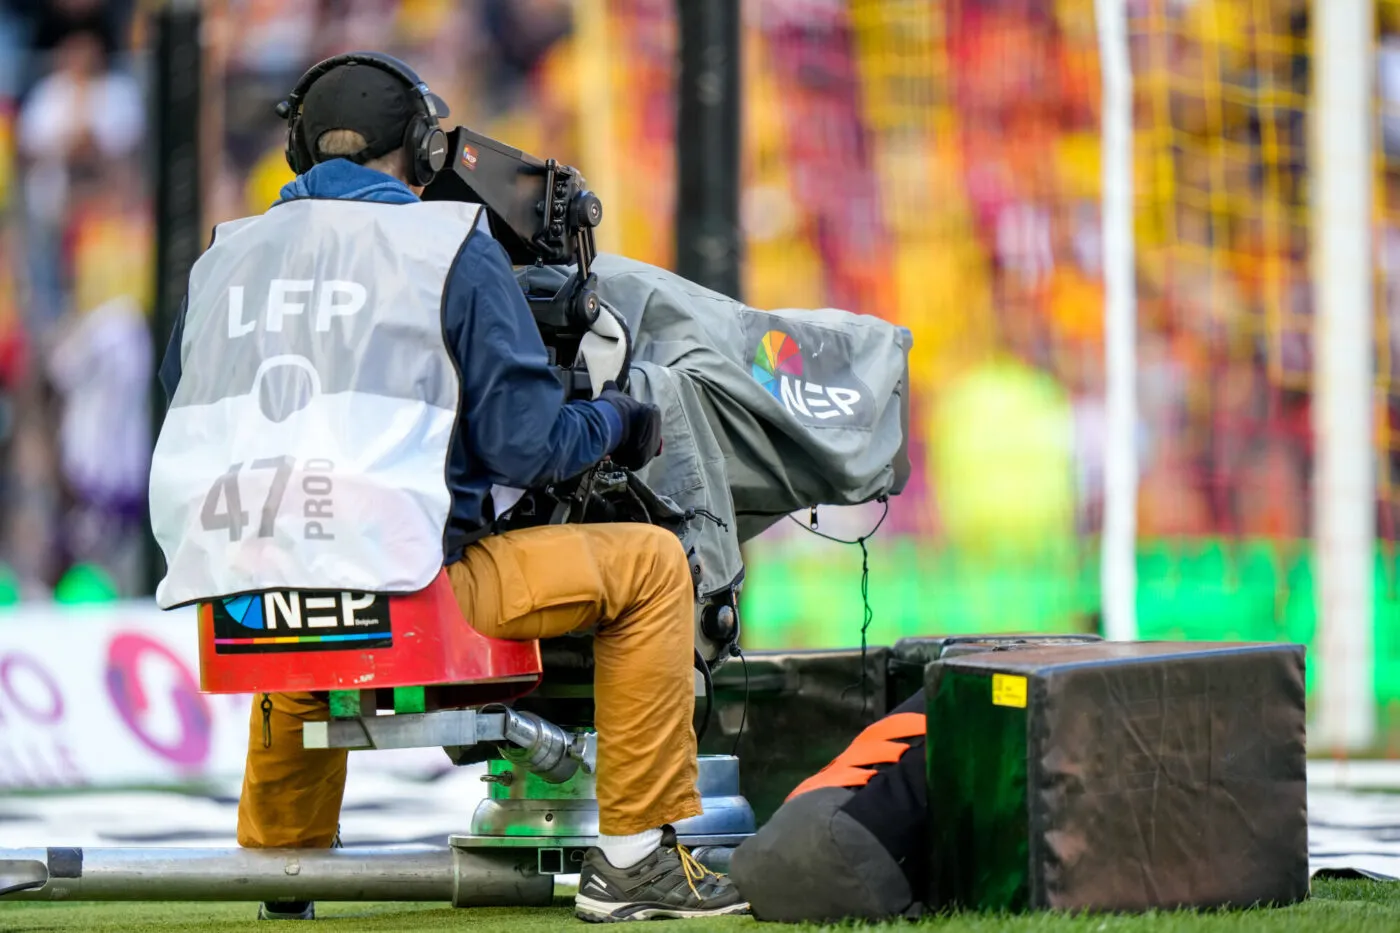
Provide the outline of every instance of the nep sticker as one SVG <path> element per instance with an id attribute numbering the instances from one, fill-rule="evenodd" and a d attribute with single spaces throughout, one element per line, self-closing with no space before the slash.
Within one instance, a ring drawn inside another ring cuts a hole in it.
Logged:
<path id="1" fill-rule="evenodd" d="M 469 145 L 464 145 L 462 156 L 462 164 L 469 170 L 473 171 L 477 168 L 478 156 L 475 148 Z"/>
<path id="2" fill-rule="evenodd" d="M 1001 674 L 993 674 L 992 683 L 992 701 L 993 705 L 1018 708 L 1027 708 L 1027 679 L 1023 676 Z"/>
<path id="3" fill-rule="evenodd" d="M 214 625 L 215 654 L 275 653 L 304 651 L 357 650 L 392 647 L 388 598 L 373 594 L 326 591 L 275 591 L 216 600 L 211 603 Z"/>

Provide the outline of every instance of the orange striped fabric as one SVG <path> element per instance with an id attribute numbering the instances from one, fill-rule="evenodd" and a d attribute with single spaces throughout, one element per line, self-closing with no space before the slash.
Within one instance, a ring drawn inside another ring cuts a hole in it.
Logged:
<path id="1" fill-rule="evenodd" d="M 865 786 L 876 773 L 871 765 L 896 763 L 909 747 L 909 743 L 896 741 L 924 735 L 926 731 L 926 716 L 918 713 L 902 713 L 887 717 L 869 726 L 831 763 L 815 775 L 803 782 L 789 795 L 788 800 L 820 788 L 837 787 L 853 788 Z"/>

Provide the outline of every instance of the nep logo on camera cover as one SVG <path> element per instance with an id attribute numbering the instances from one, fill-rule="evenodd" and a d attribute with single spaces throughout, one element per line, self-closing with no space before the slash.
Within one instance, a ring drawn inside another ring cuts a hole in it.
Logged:
<path id="1" fill-rule="evenodd" d="M 373 594 L 327 591 L 274 591 L 215 600 L 211 603 L 214 625 L 215 654 L 269 653 L 320 650 L 361 650 L 393 646 L 388 599 Z"/>
<path id="2" fill-rule="evenodd" d="M 815 345 L 816 351 L 806 353 L 796 336 L 783 330 L 767 329 L 759 338 L 753 355 L 751 371 L 753 378 L 781 403 L 791 415 L 817 423 L 837 424 L 855 420 L 868 421 L 868 390 L 846 364 L 849 354 L 819 338 L 814 341 L 809 337 L 806 343 Z"/>

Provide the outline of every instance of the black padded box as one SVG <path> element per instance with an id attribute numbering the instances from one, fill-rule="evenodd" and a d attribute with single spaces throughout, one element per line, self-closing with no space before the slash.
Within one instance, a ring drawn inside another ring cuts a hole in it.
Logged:
<path id="1" fill-rule="evenodd" d="M 950 657 L 992 651 L 1020 650 L 1031 647 L 1047 647 L 1059 645 L 1103 642 L 1097 634 L 1055 634 L 1011 633 L 940 636 L 914 636 L 898 640 L 890 651 L 889 669 L 890 709 L 897 706 L 925 687 L 925 669 L 929 663 Z"/>
<path id="2" fill-rule="evenodd" d="M 715 698 L 712 720 L 700 746 L 700 754 L 739 754 L 742 788 L 761 825 L 768 820 L 792 790 L 835 758 L 864 728 L 890 711 L 887 670 L 890 648 L 871 646 L 863 659 L 860 649 L 756 652 L 747 654 L 747 664 L 732 659 L 714 675 Z M 697 722 L 703 718 L 705 699 L 697 698 Z"/>
<path id="3" fill-rule="evenodd" d="M 1296 644 L 1102 643 L 949 656 L 926 667 L 931 864 L 927 904 L 987 910 L 1051 909 L 1113 911 L 1292 903 L 1306 897 L 1309 884 L 1306 809 L 1304 649 Z"/>
<path id="4" fill-rule="evenodd" d="M 973 635 L 912 637 L 900 640 L 894 647 L 871 646 L 863 657 L 859 648 L 824 650 L 757 651 L 746 654 L 747 664 L 732 659 L 713 675 L 715 693 L 710 724 L 700 745 L 701 754 L 738 754 L 741 762 L 742 786 L 760 824 L 767 821 L 797 785 L 826 766 L 862 731 L 923 688 L 926 665 L 948 654 L 1002 650 L 1029 645 L 1099 640 L 1096 636 Z M 705 699 L 697 699 L 697 726 L 703 720 Z M 530 699 L 520 704 L 550 718 L 548 709 L 529 706 Z"/>

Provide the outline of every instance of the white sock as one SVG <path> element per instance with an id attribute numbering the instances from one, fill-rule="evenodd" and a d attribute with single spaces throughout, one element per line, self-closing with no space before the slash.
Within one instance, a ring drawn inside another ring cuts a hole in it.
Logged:
<path id="1" fill-rule="evenodd" d="M 645 858 L 660 846 L 662 838 L 662 830 L 657 828 L 630 835 L 613 836 L 600 833 L 597 838 L 597 845 L 612 866 L 619 869 L 630 868 Z"/>

